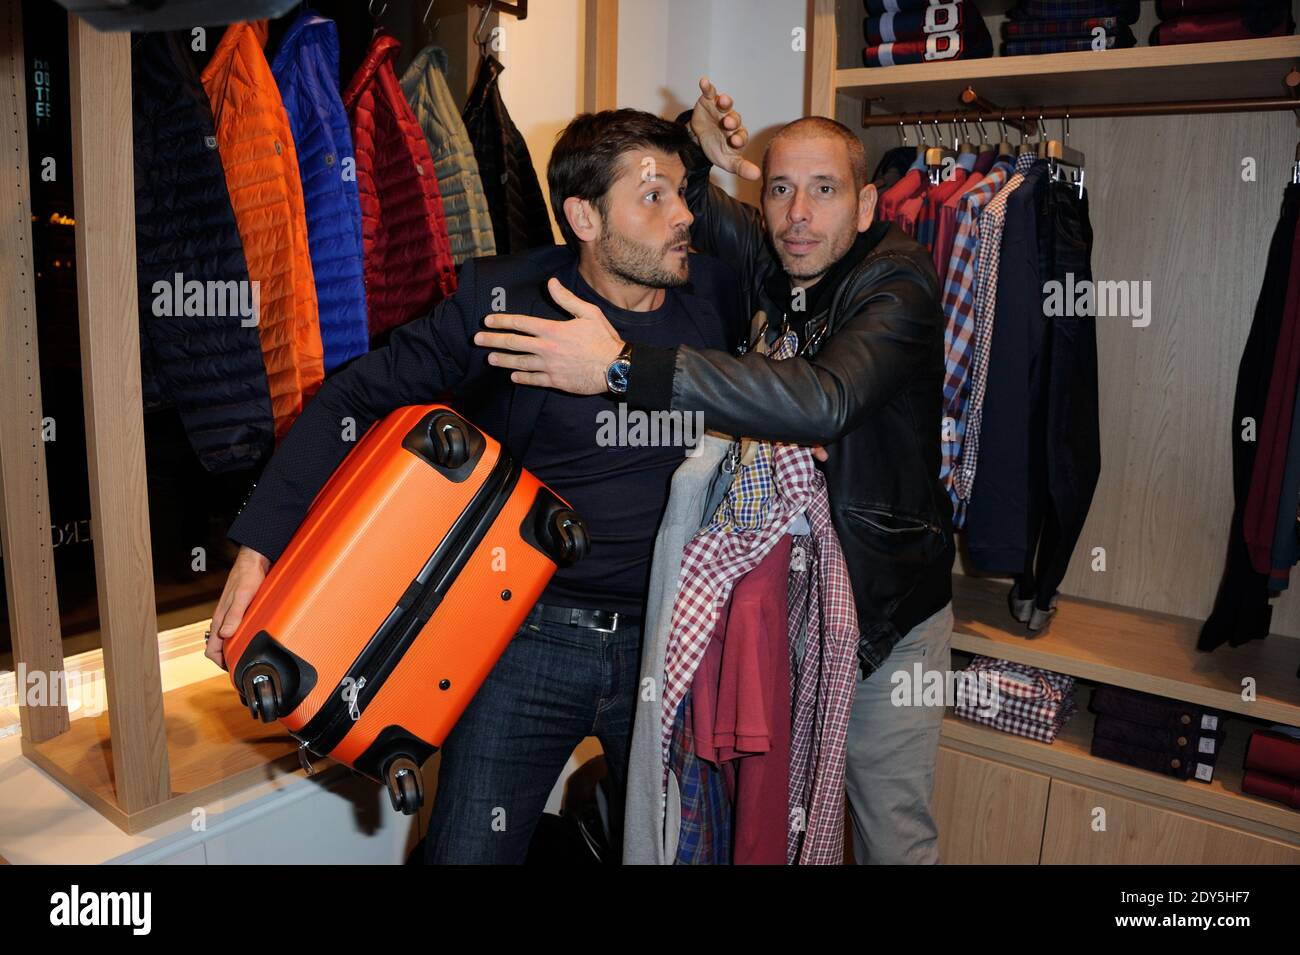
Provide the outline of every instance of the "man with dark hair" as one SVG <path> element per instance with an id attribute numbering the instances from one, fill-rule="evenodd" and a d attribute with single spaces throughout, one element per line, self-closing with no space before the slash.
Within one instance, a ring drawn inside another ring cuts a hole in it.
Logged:
<path id="1" fill-rule="evenodd" d="M 938 862 L 937 833 L 929 807 L 943 705 L 898 705 L 893 698 L 899 672 L 908 686 L 917 679 L 914 668 L 945 674 L 950 667 L 951 571 L 954 554 L 951 504 L 939 480 L 944 331 L 937 279 L 929 252 L 888 222 L 874 222 L 876 190 L 867 183 L 865 155 L 857 136 L 840 124 L 820 116 L 797 120 L 780 129 L 764 155 L 762 213 L 708 184 L 711 164 L 756 180 L 761 171 L 740 154 L 748 135 L 730 100 L 701 79 L 702 94 L 689 118 L 705 158 L 687 170 L 693 245 L 736 265 L 751 314 L 763 312 L 769 344 L 784 327 L 797 333 L 800 353 L 778 362 L 754 348 L 742 356 L 690 346 L 626 345 L 593 305 L 572 305 L 573 321 L 558 322 L 517 315 L 489 316 L 476 342 L 498 349 L 488 360 L 513 371 L 514 381 L 586 395 L 605 391 L 611 367 L 628 404 L 639 409 L 703 414 L 706 427 L 739 436 L 821 447 L 834 526 L 844 550 L 861 632 L 858 654 L 864 674 L 856 689 L 847 745 L 846 776 L 857 862 Z"/>
<path id="2" fill-rule="evenodd" d="M 424 857 L 430 862 L 522 862 L 549 793 L 580 740 L 594 734 L 602 743 L 616 799 L 623 789 L 640 657 L 640 626 L 652 547 L 672 473 L 685 457 L 685 444 L 606 439 L 611 400 L 515 387 L 472 341 L 486 314 L 501 310 L 560 319 L 578 299 L 597 304 L 620 339 L 650 347 L 733 348 L 745 327 L 736 277 L 728 265 L 688 251 L 692 217 L 685 203 L 685 158 L 694 148 L 684 127 L 637 110 L 580 115 L 560 134 L 547 169 L 551 200 L 567 244 L 466 262 L 455 295 L 393 332 L 388 345 L 362 356 L 329 378 L 293 425 L 228 534 L 242 546 L 215 613 L 207 654 L 224 667 L 221 642 L 232 636 L 272 562 L 278 558 L 324 483 L 369 426 L 397 407 L 450 399 L 477 425 L 501 441 L 521 463 L 575 508 L 588 524 L 592 544 L 587 558 L 558 572 L 444 744 Z"/>

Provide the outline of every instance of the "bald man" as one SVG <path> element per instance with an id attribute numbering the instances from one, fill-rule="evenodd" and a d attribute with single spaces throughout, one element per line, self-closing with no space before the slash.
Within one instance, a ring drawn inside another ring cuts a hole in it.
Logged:
<path id="1" fill-rule="evenodd" d="M 951 503 L 939 480 L 944 333 L 938 281 L 929 252 L 890 223 L 875 221 L 877 192 L 868 182 L 863 144 L 846 126 L 827 118 L 809 117 L 786 124 L 768 144 L 761 169 L 741 155 L 749 136 L 729 96 L 718 94 L 706 78 L 688 124 L 701 152 L 687 170 L 692 246 L 731 263 L 739 270 L 751 315 L 763 314 L 754 329 L 771 343 L 783 327 L 795 330 L 800 355 L 778 362 L 753 349 L 738 357 L 725 351 L 625 343 L 596 306 L 572 299 L 563 305 L 575 318 L 564 322 L 505 314 L 489 316 L 475 342 L 495 350 L 488 362 L 511 370 L 514 382 L 582 394 L 613 393 L 635 409 L 702 412 L 706 427 L 734 435 L 823 447 L 818 457 L 827 480 L 834 525 L 846 556 L 860 627 L 858 680 L 848 737 L 846 779 L 858 863 L 938 863 L 938 838 L 929 806 L 944 705 L 892 690 L 915 682 L 919 673 L 950 671 L 951 575 L 954 554 Z M 763 184 L 762 211 L 733 199 L 708 181 L 712 165 Z"/>

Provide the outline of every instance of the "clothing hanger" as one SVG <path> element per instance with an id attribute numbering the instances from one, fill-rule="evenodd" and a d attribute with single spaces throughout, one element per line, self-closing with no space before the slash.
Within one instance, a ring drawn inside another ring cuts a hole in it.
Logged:
<path id="1" fill-rule="evenodd" d="M 491 14 L 495 0 L 488 0 L 484 7 L 484 11 L 476 28 L 474 36 L 475 42 L 479 49 L 481 59 L 486 59 L 488 55 L 487 50 L 487 39 L 481 36 L 483 28 Z"/>
<path id="2" fill-rule="evenodd" d="M 937 116 L 933 121 L 937 145 L 927 148 L 925 158 L 925 163 L 928 170 L 930 183 L 935 186 L 941 181 L 943 169 L 946 161 L 955 160 L 958 155 L 956 151 L 943 146 L 938 124 Z"/>
<path id="3" fill-rule="evenodd" d="M 915 123 L 918 133 L 918 142 L 916 148 L 916 158 L 924 158 L 928 145 L 925 135 L 925 131 L 919 119 Z"/>
<path id="4" fill-rule="evenodd" d="M 1013 145 L 1008 141 L 1007 136 L 1005 122 L 1005 114 L 1002 114 L 999 123 L 1000 140 L 996 147 L 998 157 L 1013 157 L 1015 154 Z"/>
<path id="5" fill-rule="evenodd" d="M 1063 167 L 1070 170 L 1070 181 L 1079 188 L 1080 199 L 1082 197 L 1085 159 L 1084 152 L 1068 146 L 1069 128 L 1068 113 L 1062 120 L 1062 140 L 1048 139 L 1038 144 L 1038 157 L 1047 159 L 1049 164 L 1049 173 L 1053 179 L 1065 179 Z M 1297 153 L 1300 155 L 1300 146 Z"/>
<path id="6" fill-rule="evenodd" d="M 964 116 L 960 120 L 963 140 L 958 147 L 959 154 L 974 154 L 979 151 L 979 147 L 974 143 L 968 125 Z M 956 135 L 954 135 L 954 142 L 958 141 Z"/>
<path id="7" fill-rule="evenodd" d="M 1026 140 L 1026 134 L 1023 128 L 1023 124 L 1027 121 L 1027 117 L 1022 113 L 1021 118 L 1022 125 L 1021 132 L 1021 141 L 1016 151 L 1017 157 L 1022 155 L 1033 154 L 1036 150 L 1035 145 Z"/>
<path id="8" fill-rule="evenodd" d="M 432 27 L 429 26 L 428 19 L 433 7 L 434 0 L 429 0 L 429 4 L 422 18 L 422 22 L 426 28 L 427 40 L 427 45 L 433 45 L 435 41 L 435 34 L 441 21 L 440 17 L 436 19 Z"/>
<path id="9" fill-rule="evenodd" d="M 979 152 L 982 153 L 996 148 L 995 144 L 988 141 L 987 134 L 982 115 L 977 118 L 977 124 L 980 131 L 980 137 Z"/>
<path id="10" fill-rule="evenodd" d="M 385 0 L 377 15 L 374 10 L 374 0 L 369 0 L 368 7 L 368 12 L 378 28 L 380 21 L 386 11 L 388 4 Z"/>
<path id="11" fill-rule="evenodd" d="M 1300 143 L 1298 143 L 1296 148 L 1295 159 L 1293 166 L 1292 179 L 1292 184 L 1300 184 Z"/>

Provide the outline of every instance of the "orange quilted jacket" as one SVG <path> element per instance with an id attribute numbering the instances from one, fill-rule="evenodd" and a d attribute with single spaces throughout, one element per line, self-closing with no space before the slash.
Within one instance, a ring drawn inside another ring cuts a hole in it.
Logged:
<path id="1" fill-rule="evenodd" d="M 277 441 L 282 437 L 324 379 L 323 348 L 319 329 L 317 297 L 308 246 L 304 203 L 294 141 L 278 88 L 262 49 L 267 37 L 266 21 L 233 24 L 227 29 L 201 77 L 212 107 L 217 142 L 251 280 L 260 284 L 259 336 L 268 380 Z"/>

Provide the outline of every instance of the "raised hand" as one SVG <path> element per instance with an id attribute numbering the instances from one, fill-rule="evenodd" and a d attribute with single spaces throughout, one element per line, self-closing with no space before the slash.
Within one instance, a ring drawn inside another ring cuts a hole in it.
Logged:
<path id="1" fill-rule="evenodd" d="M 746 179 L 758 181 L 762 176 L 758 166 L 743 157 L 742 152 L 748 142 L 748 131 L 743 125 L 741 116 L 734 108 L 734 101 L 729 95 L 718 93 L 707 77 L 701 77 L 699 83 L 701 94 L 695 105 L 690 124 L 691 130 L 705 154 L 713 164 Z"/>

